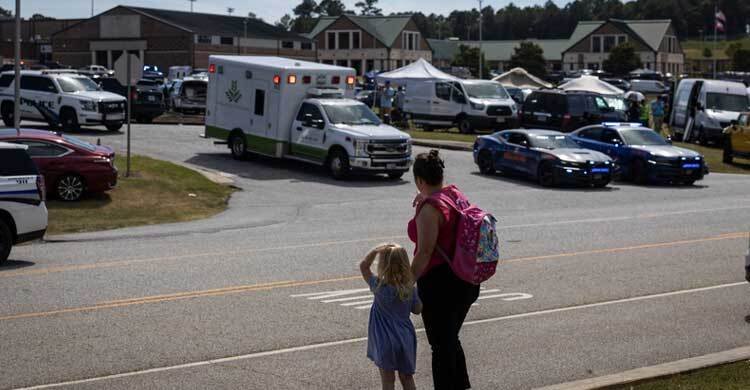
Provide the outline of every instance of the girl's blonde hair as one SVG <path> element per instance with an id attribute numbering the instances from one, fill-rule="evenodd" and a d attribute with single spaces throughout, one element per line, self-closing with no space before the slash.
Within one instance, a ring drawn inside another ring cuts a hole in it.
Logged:
<path id="1" fill-rule="evenodd" d="M 378 289 L 384 284 L 394 287 L 400 300 L 405 301 L 410 298 L 413 290 L 414 280 L 410 267 L 409 257 L 405 249 L 399 245 L 395 244 L 389 244 L 380 254 L 378 262 L 378 278 L 379 282 Z"/>

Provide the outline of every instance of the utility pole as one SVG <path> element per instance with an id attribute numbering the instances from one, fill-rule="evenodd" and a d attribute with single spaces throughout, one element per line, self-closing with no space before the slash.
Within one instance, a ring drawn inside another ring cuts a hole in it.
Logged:
<path id="1" fill-rule="evenodd" d="M 483 68 L 482 43 L 482 29 L 483 23 L 482 6 L 483 0 L 478 0 L 479 4 L 479 56 L 478 79 L 482 79 Z"/>
<path id="2" fill-rule="evenodd" d="M 13 117 L 14 121 L 14 125 L 17 131 L 18 136 L 20 136 L 20 75 L 21 53 L 21 20 L 20 16 L 21 8 L 21 0 L 16 0 L 15 5 L 15 31 L 14 54 L 15 59 L 14 66 L 14 112 Z"/>
<path id="3" fill-rule="evenodd" d="M 249 19 L 249 17 L 245 17 L 244 21 L 243 19 L 244 30 L 244 34 L 245 44 L 247 44 L 247 26 Z M 243 55 L 245 51 L 244 46 L 243 45 L 242 50 Z"/>
<path id="4" fill-rule="evenodd" d="M 190 3 L 190 11 L 192 14 L 193 10 L 193 4 L 198 0 L 188 0 Z"/>
<path id="5" fill-rule="evenodd" d="M 718 25 L 717 21 L 716 16 L 718 12 L 718 6 L 715 5 L 714 10 L 714 39 L 712 55 L 713 59 L 713 79 L 716 79 L 717 73 L 717 63 L 716 54 L 717 38 L 717 29 Z"/>
<path id="6" fill-rule="evenodd" d="M 94 15 L 94 0 L 91 0 L 91 17 L 95 16 Z"/>

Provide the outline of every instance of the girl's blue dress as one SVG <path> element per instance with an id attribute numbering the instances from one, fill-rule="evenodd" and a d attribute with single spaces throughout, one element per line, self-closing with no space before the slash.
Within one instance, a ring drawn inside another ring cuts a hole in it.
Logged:
<path id="1" fill-rule="evenodd" d="M 375 295 L 374 302 L 370 311 L 367 355 L 380 369 L 397 371 L 402 374 L 414 375 L 416 366 L 416 351 L 417 345 L 415 329 L 410 319 L 412 308 L 420 301 L 415 287 L 412 291 L 411 296 L 404 301 L 399 298 L 395 288 L 385 284 L 378 288 L 378 279 L 373 275 L 368 282 L 371 290 Z"/>

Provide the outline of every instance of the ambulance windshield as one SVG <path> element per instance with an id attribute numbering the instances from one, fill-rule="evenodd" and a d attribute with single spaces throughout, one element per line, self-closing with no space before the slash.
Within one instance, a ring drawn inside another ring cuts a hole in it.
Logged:
<path id="1" fill-rule="evenodd" d="M 336 124 L 359 125 L 380 125 L 381 122 L 377 116 L 364 104 L 322 104 L 330 122 Z"/>

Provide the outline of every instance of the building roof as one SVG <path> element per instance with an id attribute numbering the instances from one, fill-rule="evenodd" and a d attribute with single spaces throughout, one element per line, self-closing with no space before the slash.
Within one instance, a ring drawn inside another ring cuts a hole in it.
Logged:
<path id="1" fill-rule="evenodd" d="M 630 32 L 652 50 L 658 51 L 661 44 L 671 24 L 671 20 L 626 20 L 610 19 L 606 21 L 580 21 L 572 34 L 568 45 L 563 50 L 563 52 L 568 50 L 593 33 L 600 27 L 606 23 L 612 23 L 625 30 Z"/>
<path id="2" fill-rule="evenodd" d="M 346 18 L 370 34 L 387 47 L 391 47 L 394 43 L 396 39 L 404 29 L 411 19 L 412 15 L 376 16 L 366 16 L 345 14 L 337 17 L 323 17 L 319 18 L 318 22 L 311 32 L 304 35 L 309 38 L 314 38 L 340 18 Z"/>
<path id="3" fill-rule="evenodd" d="M 269 24 L 258 19 L 248 19 L 242 16 L 233 16 L 216 14 L 198 13 L 170 10 L 125 6 L 118 6 L 132 11 L 195 34 L 204 35 L 214 35 L 238 37 L 243 37 L 245 33 L 245 21 L 247 21 L 247 36 L 253 38 L 307 40 L 300 35 Z"/>
<path id="4" fill-rule="evenodd" d="M 508 62 L 515 52 L 515 48 L 519 47 L 521 42 L 531 42 L 541 47 L 543 51 L 543 57 L 548 61 L 560 61 L 562 57 L 562 51 L 567 48 L 569 40 L 565 39 L 556 39 L 548 40 L 530 39 L 525 41 L 521 40 L 485 41 L 481 42 L 486 61 L 495 61 Z M 428 42 L 433 49 L 433 59 L 438 60 L 452 60 L 459 51 L 459 47 L 462 45 L 473 47 L 479 47 L 479 41 L 465 41 L 428 39 Z"/>

